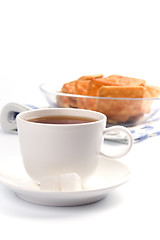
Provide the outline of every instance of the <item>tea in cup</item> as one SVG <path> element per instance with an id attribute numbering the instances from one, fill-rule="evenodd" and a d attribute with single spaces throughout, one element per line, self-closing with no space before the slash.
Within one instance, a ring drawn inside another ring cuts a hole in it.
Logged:
<path id="1" fill-rule="evenodd" d="M 61 108 L 49 108 L 45 109 L 38 109 L 20 113 L 17 117 L 17 123 L 20 147 L 22 157 L 25 168 L 28 174 L 36 183 L 40 183 L 41 179 L 47 176 L 58 176 L 65 173 L 76 172 L 82 179 L 83 182 L 94 173 L 98 164 L 100 155 L 101 154 L 109 158 L 113 159 L 121 157 L 128 153 L 132 146 L 133 140 L 131 133 L 127 128 L 120 126 L 115 126 L 106 128 L 107 117 L 103 114 L 95 111 L 81 109 Z M 115 155 L 108 155 L 101 151 L 102 143 L 103 145 L 104 135 L 112 131 L 116 132 L 123 131 L 128 137 L 128 144 L 122 152 Z"/>

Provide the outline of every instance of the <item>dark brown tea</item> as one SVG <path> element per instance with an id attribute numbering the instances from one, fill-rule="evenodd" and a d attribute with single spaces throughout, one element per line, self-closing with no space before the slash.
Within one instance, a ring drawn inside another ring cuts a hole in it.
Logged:
<path id="1" fill-rule="evenodd" d="M 74 116 L 45 116 L 41 117 L 30 119 L 28 121 L 37 123 L 52 124 L 76 124 L 87 123 L 96 121 L 95 119 L 82 117 Z"/>

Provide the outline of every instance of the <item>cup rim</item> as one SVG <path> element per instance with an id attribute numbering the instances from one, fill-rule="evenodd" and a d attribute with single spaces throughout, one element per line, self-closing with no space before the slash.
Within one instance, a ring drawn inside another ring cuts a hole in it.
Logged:
<path id="1" fill-rule="evenodd" d="M 62 126 L 60 127 L 66 126 L 64 127 L 75 126 L 90 125 L 98 123 L 103 121 L 107 122 L 107 117 L 105 114 L 95 111 L 84 109 L 63 108 L 42 108 L 40 109 L 36 109 L 24 111 L 18 114 L 16 118 L 17 121 L 21 121 L 26 123 L 29 124 L 33 125 L 52 126 Z M 72 115 L 68 114 L 68 116 L 73 116 L 75 112 L 84 113 L 91 113 L 89 114 L 93 116 L 76 115 L 74 116 L 88 117 L 95 118 L 96 120 L 97 121 L 83 123 L 65 124 L 56 124 L 40 123 L 28 121 L 29 118 L 30 119 L 33 117 L 33 118 L 40 117 L 45 115 L 46 112 L 51 112 L 53 111 L 59 112 L 63 111 L 65 113 L 62 115 L 67 115 L 67 112 L 73 113 Z M 41 115 L 35 116 L 30 116 L 31 114 L 35 114 L 33 113 L 38 113 Z M 98 117 L 95 116 L 99 116 L 99 120 Z M 28 117 L 28 118 L 27 120 L 27 115 Z M 43 112 L 44 114 L 42 114 Z M 26 119 L 25 117 L 26 115 Z"/>

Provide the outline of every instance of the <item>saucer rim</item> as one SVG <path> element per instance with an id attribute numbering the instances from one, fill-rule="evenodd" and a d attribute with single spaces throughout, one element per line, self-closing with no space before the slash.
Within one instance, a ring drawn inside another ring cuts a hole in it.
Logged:
<path id="1" fill-rule="evenodd" d="M 0 175 L 0 184 L 2 184 L 4 186 L 17 193 L 17 190 L 19 193 L 19 191 L 27 193 L 48 194 L 63 195 L 74 194 L 83 194 L 99 192 L 103 191 L 109 191 L 122 185 L 129 181 L 131 174 L 131 172 L 127 166 L 119 161 L 114 159 L 109 159 L 104 156 L 101 156 L 101 159 L 104 159 L 109 161 L 113 161 L 117 164 L 118 164 L 126 170 L 126 173 L 122 176 L 114 183 L 114 181 L 111 185 L 104 187 L 98 187 L 94 189 L 84 189 L 76 191 L 55 191 L 36 189 L 31 189 L 28 187 L 24 187 L 21 185 L 16 185 L 16 183 L 12 183 L 12 179 L 6 178 Z M 22 156 L 14 156 L 7 159 L 14 158 L 18 158 Z M 94 177 L 94 174 L 93 175 Z M 32 179 L 31 180 L 32 182 Z"/>

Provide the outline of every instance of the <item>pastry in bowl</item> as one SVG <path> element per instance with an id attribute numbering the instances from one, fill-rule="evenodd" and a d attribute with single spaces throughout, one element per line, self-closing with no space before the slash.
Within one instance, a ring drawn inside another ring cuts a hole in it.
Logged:
<path id="1" fill-rule="evenodd" d="M 97 111 L 104 113 L 108 117 L 108 122 L 113 123 L 122 123 L 133 122 L 138 120 L 142 117 L 151 113 L 153 101 L 159 97 L 160 93 L 160 87 L 148 85 L 145 80 L 129 77 L 117 75 L 112 75 L 105 77 L 101 74 L 93 75 L 83 76 L 73 81 L 65 83 L 61 88 L 60 92 L 57 93 L 56 100 L 58 107 L 66 107 L 86 109 Z"/>

